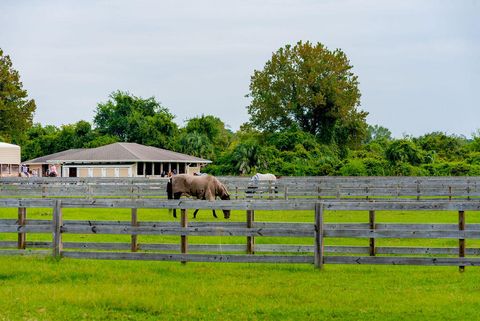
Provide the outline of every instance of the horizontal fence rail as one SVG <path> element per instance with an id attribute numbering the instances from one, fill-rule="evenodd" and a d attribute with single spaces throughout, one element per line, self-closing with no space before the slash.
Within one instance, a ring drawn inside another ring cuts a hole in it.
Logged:
<path id="1" fill-rule="evenodd" d="M 282 199 L 299 198 L 333 198 L 338 199 L 367 198 L 371 199 L 380 198 L 443 198 L 447 199 L 458 198 L 480 198 L 480 177 L 345 177 L 330 177 L 283 177 L 274 181 L 263 181 L 253 182 L 249 177 L 219 177 L 220 181 L 225 184 L 233 199 L 252 198 Z M 102 197 L 165 198 L 168 178 L 20 178 L 0 178 L 0 195 L 4 196 L 41 197 L 45 198 L 56 197 L 88 197 L 95 198 Z"/>
<path id="2" fill-rule="evenodd" d="M 462 272 L 466 266 L 480 266 L 480 248 L 466 246 L 466 239 L 480 240 L 480 224 L 467 224 L 465 219 L 469 212 L 480 211 L 480 198 L 476 198 L 478 178 L 330 178 L 283 178 L 274 182 L 262 182 L 253 186 L 249 178 L 222 177 L 222 181 L 236 192 L 232 200 L 205 201 L 189 199 L 168 200 L 163 197 L 166 180 L 154 179 L 72 179 L 50 178 L 28 180 L 22 179 L 1 179 L 0 213 L 9 208 L 19 209 L 17 219 L 0 217 L 0 234 L 17 234 L 17 241 L 0 239 L 0 254 L 15 255 L 44 255 L 48 253 L 56 257 L 106 259 L 157 260 L 187 262 L 253 262 L 276 263 L 310 263 L 321 269 L 324 264 L 388 264 L 411 265 L 457 265 Z M 458 214 L 458 224 L 446 223 L 389 223 L 376 221 L 377 211 L 450 211 Z M 131 209 L 131 220 L 65 220 L 63 213 L 64 209 L 101 209 Z M 244 211 L 245 222 L 232 222 L 221 219 L 215 222 L 188 221 L 193 209 Z M 306 211 L 311 213 L 311 222 L 262 222 L 255 218 L 256 211 Z M 182 213 L 179 221 L 138 221 L 138 209 L 178 209 Z M 458 246 L 384 246 L 376 244 L 380 239 L 458 241 Z M 369 222 L 359 223 L 325 222 L 325 213 L 334 211 L 365 211 Z M 114 235 L 131 237 L 130 242 L 97 242 L 63 241 L 64 236 Z M 191 244 L 193 238 L 207 236 L 234 240 L 225 244 Z M 257 242 L 265 238 L 294 238 L 307 244 L 262 244 Z M 178 238 L 179 243 L 152 243 L 138 242 L 144 236 Z M 27 219 L 28 208 L 47 209 L 49 219 Z M 330 239 L 360 240 L 353 245 L 324 245 Z M 29 240 L 26 235 L 36 236 L 50 234 L 52 240 Z M 402 189 L 408 197 L 398 197 Z M 397 192 L 389 197 L 394 188 Z M 440 194 L 446 189 L 449 194 Z M 371 195 L 382 195 L 378 199 Z"/>

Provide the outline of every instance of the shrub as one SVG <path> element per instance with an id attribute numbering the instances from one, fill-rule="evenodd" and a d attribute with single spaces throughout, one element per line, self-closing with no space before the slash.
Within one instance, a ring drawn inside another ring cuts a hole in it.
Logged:
<path id="1" fill-rule="evenodd" d="M 343 166 L 341 167 L 339 171 L 342 176 L 367 176 L 367 170 L 364 163 L 359 159 L 351 159 Z"/>
<path id="2" fill-rule="evenodd" d="M 480 165 L 480 152 L 473 152 L 469 154 L 467 160 L 466 158 L 467 163 L 471 164 Z"/>
<path id="3" fill-rule="evenodd" d="M 382 160 L 374 158 L 366 158 L 362 160 L 366 170 L 368 176 L 386 176 L 388 173 L 388 163 L 384 160 Z"/>
<path id="4" fill-rule="evenodd" d="M 417 147 L 414 143 L 409 140 L 405 139 L 400 139 L 402 140 L 397 140 L 390 144 L 386 150 L 386 158 L 393 164 L 407 163 L 413 165 L 417 165 L 421 164 L 424 160 L 424 156 L 422 150 Z M 398 166 L 403 166 L 402 164 Z"/>
<path id="5" fill-rule="evenodd" d="M 390 167 L 390 175 L 399 176 L 428 176 L 428 171 L 421 167 L 417 167 L 405 162 L 400 162 Z"/>

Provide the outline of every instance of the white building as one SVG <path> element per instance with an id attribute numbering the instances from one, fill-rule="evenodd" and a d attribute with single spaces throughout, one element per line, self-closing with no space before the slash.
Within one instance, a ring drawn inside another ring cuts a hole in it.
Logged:
<path id="1" fill-rule="evenodd" d="M 66 177 L 141 177 L 160 176 L 164 173 L 172 172 L 181 173 L 188 173 L 199 172 L 202 167 L 212 161 L 151 146 L 146 146 L 135 143 L 115 143 L 96 148 L 86 149 L 73 149 L 41 157 L 24 162 L 28 166 L 30 170 L 37 170 L 40 176 L 46 176 L 48 170 L 51 165 L 55 165 L 59 176 Z"/>
<path id="2" fill-rule="evenodd" d="M 11 144 L 0 142 L 0 177 L 18 176 L 20 167 L 21 155 L 21 151 L 19 146 Z"/>

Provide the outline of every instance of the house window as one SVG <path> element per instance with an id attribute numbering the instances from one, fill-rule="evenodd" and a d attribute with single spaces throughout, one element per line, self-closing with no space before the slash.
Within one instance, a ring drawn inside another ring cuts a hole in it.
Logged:
<path id="1" fill-rule="evenodd" d="M 19 173 L 20 170 L 19 165 L 14 164 L 12 165 L 11 166 L 11 172 L 17 174 L 15 173 Z"/>
<path id="2" fill-rule="evenodd" d="M 144 174 L 144 163 L 142 162 L 138 162 L 137 165 L 137 176 L 143 176 Z"/>
<path id="3" fill-rule="evenodd" d="M 68 177 L 77 177 L 77 168 L 75 167 L 72 167 L 68 168 Z"/>
<path id="4" fill-rule="evenodd" d="M 88 177 L 93 177 L 93 168 L 88 168 Z"/>
<path id="5" fill-rule="evenodd" d="M 179 173 L 186 173 L 185 168 L 185 163 L 179 163 Z"/>
<path id="6" fill-rule="evenodd" d="M 2 164 L 1 166 L 1 170 L 3 174 L 10 174 L 10 166 L 7 164 Z"/>
<path id="7" fill-rule="evenodd" d="M 152 163 L 149 162 L 144 164 L 146 164 L 145 173 L 145 175 L 150 175 L 154 174 L 152 172 L 152 167 L 153 169 Z"/>

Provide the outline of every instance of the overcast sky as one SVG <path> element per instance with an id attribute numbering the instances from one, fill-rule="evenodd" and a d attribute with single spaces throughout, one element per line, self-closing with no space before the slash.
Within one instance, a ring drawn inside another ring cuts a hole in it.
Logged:
<path id="1" fill-rule="evenodd" d="M 0 47 L 11 56 L 14 66 L 20 73 L 24 86 L 37 104 L 35 122 L 58 125 L 72 123 L 82 120 L 92 121 L 98 102 L 105 102 L 112 91 L 123 90 L 145 98 L 153 96 L 174 114 L 180 126 L 187 119 L 203 114 L 218 116 L 234 131 L 249 118 L 246 108 L 249 82 L 254 70 L 262 68 L 273 52 L 287 44 L 293 44 L 300 40 L 323 43 L 330 49 L 340 48 L 346 53 L 359 79 L 362 96 L 361 109 L 369 112 L 368 123 L 386 126 L 397 137 L 407 134 L 416 136 L 433 131 L 460 134 L 470 137 L 480 124 L 480 1 L 467 0 L 461 1 L 315 1 L 311 0 L 271 1 L 53 1 L 32 1 L 2 0 L 0 4 Z"/>

